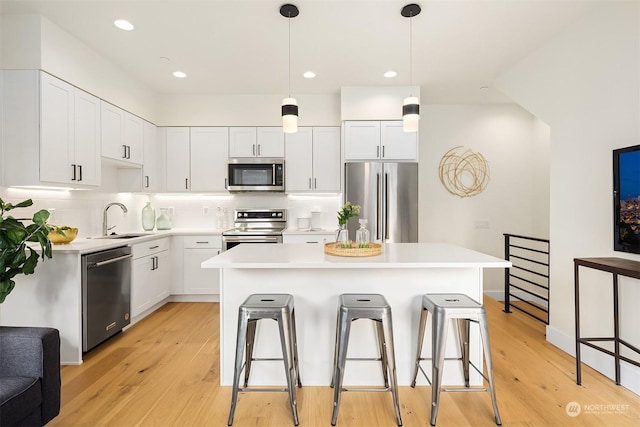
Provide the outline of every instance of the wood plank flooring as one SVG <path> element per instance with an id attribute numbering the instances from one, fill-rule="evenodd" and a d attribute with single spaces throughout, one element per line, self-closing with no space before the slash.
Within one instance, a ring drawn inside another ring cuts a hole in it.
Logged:
<path id="1" fill-rule="evenodd" d="M 230 401 L 230 387 L 219 387 L 219 308 L 217 303 L 170 303 L 89 354 L 82 366 L 63 366 L 62 371 L 62 406 L 60 415 L 51 422 L 51 426 L 226 426 Z M 544 325 L 521 313 L 504 314 L 499 303 L 486 297 L 485 302 L 488 311 L 498 402 L 504 426 L 640 426 L 640 397 L 620 386 L 588 367 L 583 367 L 583 386 L 575 385 L 575 359 L 544 341 Z M 343 395 L 337 426 L 368 427 L 396 425 L 390 393 L 348 392 Z M 278 427 L 292 425 L 286 393 L 246 393 L 240 395 L 233 426 L 237 427 L 250 426 Z M 494 426 L 492 407 L 488 393 L 442 393 L 437 426 Z M 333 394 L 329 387 L 302 387 L 298 392 L 300 426 L 330 426 Z M 429 425 L 430 387 L 400 387 L 401 413 L 405 427 Z M 576 416 L 569 416 L 566 409 L 569 402 L 576 402 L 582 412 Z"/>

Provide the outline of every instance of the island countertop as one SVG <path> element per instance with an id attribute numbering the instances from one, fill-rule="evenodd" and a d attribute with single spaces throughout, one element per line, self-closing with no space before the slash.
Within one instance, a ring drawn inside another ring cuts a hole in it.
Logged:
<path id="1" fill-rule="evenodd" d="M 316 268 L 322 269 L 418 268 L 503 268 L 512 266 L 508 261 L 458 246 L 440 243 L 385 243 L 381 255 L 364 257 L 344 257 L 325 254 L 323 246 L 318 244 L 291 243 L 278 245 L 268 244 L 259 244 L 239 245 L 217 256 L 205 261 L 200 265 L 204 268 L 281 269 Z"/>

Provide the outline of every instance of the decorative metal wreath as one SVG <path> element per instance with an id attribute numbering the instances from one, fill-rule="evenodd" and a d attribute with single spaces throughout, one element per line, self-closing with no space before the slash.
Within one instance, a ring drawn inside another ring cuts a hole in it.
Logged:
<path id="1" fill-rule="evenodd" d="M 453 148 L 443 155 L 439 167 L 439 174 L 442 185 L 452 194 L 461 197 L 470 197 L 479 194 L 484 190 L 490 179 L 489 172 L 489 166 L 483 155 L 461 146 Z"/>

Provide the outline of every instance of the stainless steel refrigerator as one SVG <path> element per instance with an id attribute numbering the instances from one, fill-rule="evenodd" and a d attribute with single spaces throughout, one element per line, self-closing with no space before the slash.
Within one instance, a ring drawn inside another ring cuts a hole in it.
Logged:
<path id="1" fill-rule="evenodd" d="M 365 162 L 363 163 L 345 163 L 345 201 L 349 201 L 354 205 L 361 205 L 361 211 L 358 218 L 367 220 L 367 227 L 370 232 L 372 242 L 418 242 L 418 163 L 399 163 Z M 351 219 L 348 224 L 350 239 L 355 240 L 355 232 L 359 225 L 357 219 Z"/>

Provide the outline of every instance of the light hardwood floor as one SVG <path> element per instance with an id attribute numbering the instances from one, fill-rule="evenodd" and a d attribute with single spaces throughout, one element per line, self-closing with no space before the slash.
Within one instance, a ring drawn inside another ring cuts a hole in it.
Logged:
<path id="1" fill-rule="evenodd" d="M 219 387 L 219 306 L 214 303 L 170 303 L 89 354 L 82 366 L 66 366 L 62 368 L 62 407 L 60 415 L 48 425 L 54 426 L 226 426 L 230 400 L 230 387 Z M 586 366 L 583 370 L 583 386 L 575 385 L 575 359 L 544 341 L 544 325 L 519 312 L 505 314 L 497 302 L 486 297 L 499 408 L 504 426 L 640 426 L 640 397 L 620 386 Z M 337 426 L 395 426 L 390 393 L 348 392 L 343 395 Z M 495 426 L 489 393 L 442 393 L 437 426 Z M 233 426 L 292 426 L 286 393 L 241 393 Z M 298 392 L 300 426 L 330 426 L 333 390 L 328 387 L 302 387 Z M 400 387 L 401 414 L 404 426 L 429 426 L 430 386 Z M 579 403 L 582 412 L 573 418 L 565 409 L 570 402 Z"/>

